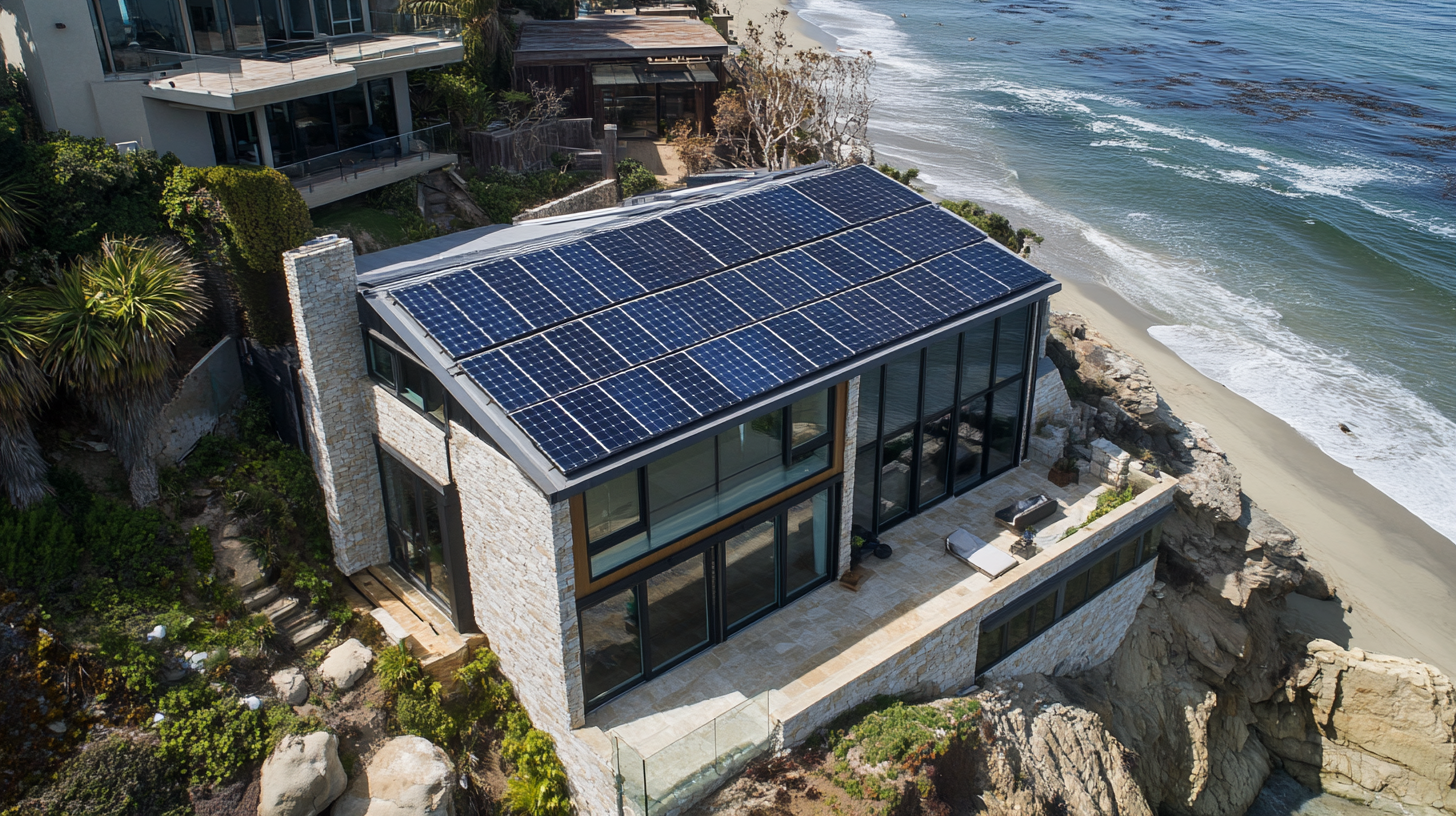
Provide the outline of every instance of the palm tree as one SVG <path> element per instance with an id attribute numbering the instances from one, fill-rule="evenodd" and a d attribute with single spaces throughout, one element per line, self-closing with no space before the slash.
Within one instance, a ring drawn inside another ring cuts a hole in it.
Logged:
<path id="1" fill-rule="evenodd" d="M 47 467 L 29 420 L 31 412 L 50 398 L 51 387 L 41 368 L 39 353 L 40 338 L 35 332 L 34 292 L 12 288 L 0 291 L 0 479 L 11 503 L 18 508 L 24 508 L 44 498 L 50 490 L 46 482 Z"/>
<path id="2" fill-rule="evenodd" d="M 499 14 L 499 0 L 400 0 L 399 11 L 404 14 L 448 16 L 460 19 L 464 32 L 464 62 L 475 70 L 478 79 L 483 79 L 486 69 L 502 54 L 509 54 L 511 45 L 510 34 Z"/>
<path id="3" fill-rule="evenodd" d="M 35 223 L 37 219 L 34 213 L 35 201 L 31 196 L 29 187 L 11 177 L 0 177 L 0 255 L 14 252 L 26 242 L 25 232 L 27 228 Z"/>
<path id="4" fill-rule="evenodd" d="M 42 297 L 42 335 L 46 344 L 44 363 L 47 371 L 86 401 L 101 421 L 129 477 L 133 500 L 139 505 L 149 504 L 158 498 L 154 425 L 170 393 L 169 373 L 175 361 L 173 345 L 200 321 L 206 302 L 194 264 L 180 248 L 140 239 L 107 237 L 98 252 L 76 261 Z"/>

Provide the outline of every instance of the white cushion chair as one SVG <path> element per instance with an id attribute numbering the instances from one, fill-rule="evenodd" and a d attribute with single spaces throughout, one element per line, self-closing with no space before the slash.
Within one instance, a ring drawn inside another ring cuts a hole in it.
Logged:
<path id="1" fill-rule="evenodd" d="M 954 531 L 946 540 L 946 552 L 987 576 L 994 579 L 1014 568 L 1018 562 L 1013 556 L 991 545 L 963 528 Z"/>

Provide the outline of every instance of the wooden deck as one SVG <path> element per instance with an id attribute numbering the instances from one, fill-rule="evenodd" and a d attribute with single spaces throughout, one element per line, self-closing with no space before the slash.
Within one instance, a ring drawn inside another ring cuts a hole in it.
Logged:
<path id="1" fill-rule="evenodd" d="M 484 645 L 486 640 L 484 634 L 460 634 L 440 609 L 387 565 L 378 565 L 350 576 L 350 581 L 368 603 L 370 607 L 354 611 L 376 617 L 392 639 L 403 640 L 433 678 L 448 685 L 454 674 L 469 657 L 469 652 Z"/>
<path id="2" fill-rule="evenodd" d="M 520 42 L 515 52 L 515 64 L 520 66 L 558 62 L 578 62 L 607 59 L 641 59 L 651 57 L 702 57 L 725 56 L 730 46 L 712 26 L 698 20 L 634 15 L 602 15 L 567 21 L 530 21 L 523 26 Z"/>

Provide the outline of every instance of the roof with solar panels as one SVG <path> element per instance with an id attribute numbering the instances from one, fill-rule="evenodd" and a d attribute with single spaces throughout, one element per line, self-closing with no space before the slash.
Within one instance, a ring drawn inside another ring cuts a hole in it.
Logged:
<path id="1" fill-rule="evenodd" d="M 849 377 L 977 319 L 1050 294 L 1060 285 L 967 222 L 868 166 L 816 167 L 690 190 L 654 202 L 496 229 L 485 240 L 360 276 L 361 295 L 435 373 L 495 442 L 553 496 L 574 492 L 657 455 Z"/>

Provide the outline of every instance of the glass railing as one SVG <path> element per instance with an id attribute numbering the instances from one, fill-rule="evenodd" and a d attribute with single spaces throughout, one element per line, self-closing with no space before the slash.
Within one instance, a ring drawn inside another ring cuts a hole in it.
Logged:
<path id="1" fill-rule="evenodd" d="M 746 700 L 669 744 L 646 756 L 616 734 L 612 734 L 620 798 L 625 810 L 643 816 L 676 811 L 699 800 L 770 747 L 775 727 L 770 711 L 770 690 Z"/>
<path id="2" fill-rule="evenodd" d="M 290 178 L 296 187 L 337 178 L 344 179 L 372 169 L 396 166 L 412 161 L 423 161 L 438 153 L 450 151 L 451 130 L 448 122 L 434 126 L 370 142 L 289 164 L 278 166 L 277 170 Z"/>
<path id="3" fill-rule="evenodd" d="M 112 49 L 113 58 L 118 74 L 154 74 L 153 81 L 161 83 L 170 82 L 176 87 L 188 86 L 210 88 L 226 87 L 235 91 L 237 80 L 241 79 L 243 72 L 241 61 L 233 58 L 134 47 L 130 48 Z"/>
<path id="4" fill-rule="evenodd" d="M 370 12 L 372 38 L 346 42 L 330 42 L 328 48 L 330 60 L 337 63 L 359 62 L 425 52 L 460 41 L 462 28 L 459 18 L 440 15 L 422 15 L 379 12 Z M 415 38 L 406 42 L 390 38 L 403 36 Z"/>

